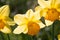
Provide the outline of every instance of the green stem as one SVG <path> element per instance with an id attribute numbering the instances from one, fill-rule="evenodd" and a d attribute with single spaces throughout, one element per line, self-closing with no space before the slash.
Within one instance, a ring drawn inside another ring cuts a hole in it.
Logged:
<path id="1" fill-rule="evenodd" d="M 37 37 L 35 36 L 33 36 L 33 40 L 37 40 Z"/>
<path id="2" fill-rule="evenodd" d="M 52 40 L 54 40 L 54 24 L 53 22 L 52 29 Z"/>
<path id="3" fill-rule="evenodd" d="M 4 40 L 4 37 L 2 33 L 0 32 L 2 40 Z"/>
<path id="4" fill-rule="evenodd" d="M 9 40 L 10 40 L 9 34 L 7 34 Z"/>

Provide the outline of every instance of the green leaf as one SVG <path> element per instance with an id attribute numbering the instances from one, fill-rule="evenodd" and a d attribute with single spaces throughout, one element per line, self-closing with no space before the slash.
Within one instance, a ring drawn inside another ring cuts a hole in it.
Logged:
<path id="1" fill-rule="evenodd" d="M 18 40 L 22 40 L 22 34 L 18 34 L 16 35 L 17 39 Z"/>
<path id="2" fill-rule="evenodd" d="M 0 40 L 4 40 L 3 36 L 0 31 Z"/>
<path id="3" fill-rule="evenodd" d="M 1 38 L 4 40 L 9 40 L 7 34 L 5 34 L 1 32 L 0 35 L 1 33 Z"/>
<path id="4" fill-rule="evenodd" d="M 10 40 L 17 40 L 17 36 L 14 35 L 16 34 L 10 33 L 8 36 Z"/>

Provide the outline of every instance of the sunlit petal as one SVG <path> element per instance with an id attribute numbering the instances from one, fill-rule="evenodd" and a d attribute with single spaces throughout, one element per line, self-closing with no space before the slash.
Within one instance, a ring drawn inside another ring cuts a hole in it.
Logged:
<path id="1" fill-rule="evenodd" d="M 40 28 L 44 28 L 46 26 L 41 22 L 37 24 L 41 25 L 40 26 Z"/>
<path id="2" fill-rule="evenodd" d="M 57 8 L 57 11 L 60 12 L 60 8 Z"/>
<path id="3" fill-rule="evenodd" d="M 56 0 L 51 0 L 51 8 L 54 8 L 55 6 Z"/>
<path id="4" fill-rule="evenodd" d="M 7 21 L 7 25 L 8 24 L 12 26 L 15 25 L 15 22 L 13 21 Z"/>
<path id="5" fill-rule="evenodd" d="M 42 9 L 41 6 L 36 6 L 35 9 L 35 11 L 40 11 Z"/>
<path id="6" fill-rule="evenodd" d="M 60 12 L 60 2 L 58 5 L 57 3 L 55 7 L 58 12 Z"/>
<path id="7" fill-rule="evenodd" d="M 9 25 L 13 25 L 11 26 L 15 25 L 15 23 L 11 18 L 7 17 L 6 16 L 4 20 L 6 24 L 7 23 Z"/>
<path id="8" fill-rule="evenodd" d="M 14 16 L 14 19 L 15 23 L 19 24 L 18 25 L 22 24 L 26 24 L 27 23 L 27 19 L 24 15 L 18 14 Z"/>
<path id="9" fill-rule="evenodd" d="M 48 20 L 45 20 L 46 26 L 48 26 L 52 24 L 53 24 L 53 22 Z"/>
<path id="10" fill-rule="evenodd" d="M 19 26 L 12 32 L 15 34 L 20 34 L 26 29 L 26 25 L 21 25 L 23 26 Z"/>
<path id="11" fill-rule="evenodd" d="M 6 25 L 2 30 L 1 28 L 1 32 L 6 33 L 11 33 L 11 31 Z"/>
<path id="12" fill-rule="evenodd" d="M 28 31 L 28 28 L 27 26 L 23 32 L 25 35 Z"/>
<path id="13" fill-rule="evenodd" d="M 40 13 L 41 18 L 42 16 L 45 17 L 46 17 L 46 13 L 47 15 L 48 8 L 45 8 L 41 10 Z"/>
<path id="14" fill-rule="evenodd" d="M 1 7 L 0 10 L 0 17 L 1 15 L 4 16 L 9 16 L 9 11 L 10 13 L 9 6 L 7 5 L 5 5 Z"/>
<path id="15" fill-rule="evenodd" d="M 52 1 L 48 0 L 49 1 L 42 0 L 38 0 L 38 4 L 43 8 L 48 7 L 50 7 L 50 2 Z"/>
<path id="16" fill-rule="evenodd" d="M 58 7 L 59 9 L 60 5 L 60 0 L 56 0 L 54 8 L 55 6 L 55 8 Z"/>
<path id="17" fill-rule="evenodd" d="M 32 19 L 34 14 L 33 10 L 31 9 L 30 9 L 26 12 L 26 16 L 28 19 Z"/>
<path id="18" fill-rule="evenodd" d="M 40 18 L 40 11 L 36 11 L 34 14 L 34 18 L 33 16 L 32 21 L 35 21 L 40 20 L 41 16 Z"/>

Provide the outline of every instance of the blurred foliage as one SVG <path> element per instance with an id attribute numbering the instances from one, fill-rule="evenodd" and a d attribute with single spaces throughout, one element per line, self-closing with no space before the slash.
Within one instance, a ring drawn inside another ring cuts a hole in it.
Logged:
<path id="1" fill-rule="evenodd" d="M 0 0 L 0 6 L 7 4 L 10 5 L 10 9 L 12 10 L 10 10 L 12 13 L 13 16 L 15 14 L 18 13 L 24 14 L 28 9 L 32 8 L 33 9 L 37 4 L 37 0 Z M 13 15 L 13 13 L 14 13 L 14 14 Z"/>
<path id="2" fill-rule="evenodd" d="M 41 29 L 39 33 L 37 35 L 33 36 L 31 36 L 27 34 L 23 34 L 23 33 L 18 35 L 12 34 L 14 33 L 6 34 L 0 32 L 0 40 L 58 40 L 57 37 L 58 34 L 60 34 L 60 21 L 58 20 L 56 20 L 53 24 L 48 27 L 46 26 L 45 28 Z M 12 17 L 16 14 L 24 14 L 27 10 L 31 8 L 34 9 L 37 4 L 38 6 L 37 1 L 38 0 L 0 0 L 0 7 L 6 4 L 8 4 L 10 7 L 10 13 L 11 11 L 10 17 Z M 17 26 L 16 24 L 13 28 L 12 26 L 12 32 L 15 27 L 16 26 Z M 44 21 L 44 18 L 40 19 L 42 20 L 45 25 Z"/>

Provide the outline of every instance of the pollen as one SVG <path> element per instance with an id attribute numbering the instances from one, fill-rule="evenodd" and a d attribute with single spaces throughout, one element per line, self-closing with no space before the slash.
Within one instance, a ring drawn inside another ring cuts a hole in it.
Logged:
<path id="1" fill-rule="evenodd" d="M 3 29 L 5 25 L 5 24 L 1 19 L 0 21 L 0 29 Z"/>
<path id="2" fill-rule="evenodd" d="M 53 9 L 48 9 L 46 17 L 45 17 L 47 20 L 54 21 L 59 19 L 59 13 L 56 9 L 52 8 Z"/>
<path id="3" fill-rule="evenodd" d="M 28 34 L 33 36 L 34 35 L 35 35 L 39 32 L 40 28 L 40 27 L 37 23 L 33 22 L 29 22 L 28 25 Z"/>

